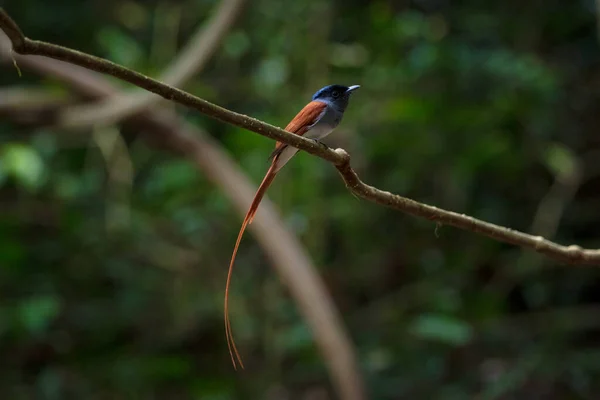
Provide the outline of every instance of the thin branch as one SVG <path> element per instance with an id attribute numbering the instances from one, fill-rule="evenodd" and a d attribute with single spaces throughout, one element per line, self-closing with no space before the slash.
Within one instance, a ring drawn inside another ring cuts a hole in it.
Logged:
<path id="1" fill-rule="evenodd" d="M 131 215 L 130 202 L 134 176 L 134 170 L 133 163 L 130 156 L 128 147 L 118 129 L 114 127 L 99 127 L 93 130 L 92 134 L 92 138 L 101 154 L 107 174 L 106 187 L 107 194 L 106 215 L 106 227 L 109 234 L 128 228 L 131 221 Z"/>
<path id="2" fill-rule="evenodd" d="M 219 47 L 222 41 L 240 14 L 245 0 L 222 0 L 208 22 L 196 31 L 174 61 L 168 66 L 160 76 L 158 80 L 175 87 L 179 87 L 204 68 Z M 145 91 L 135 91 L 131 93 L 123 93 L 103 99 L 98 103 L 86 105 L 81 105 L 65 110 L 65 118 L 69 121 L 69 125 L 73 127 L 88 127 L 100 122 L 104 124 L 117 122 L 157 102 L 159 98 Z"/>
<path id="3" fill-rule="evenodd" d="M 287 228 L 271 203 L 265 200 L 250 229 L 272 262 L 273 266 L 289 289 L 303 317 L 310 328 L 330 374 L 334 388 L 342 399 L 361 400 L 366 398 L 364 386 L 352 344 L 333 301 L 316 269 L 300 243 Z M 124 121 L 149 135 L 144 136 L 148 141 L 159 145 L 161 149 L 185 156 L 231 199 L 238 213 L 243 216 L 254 195 L 256 188 L 235 163 L 205 132 L 189 124 L 182 124 L 176 114 L 165 109 L 151 108 Z M 107 79 L 87 69 L 48 58 L 34 56 L 18 57 L 18 63 L 44 75 L 50 75 L 70 85 L 80 94 L 90 98 L 98 98 L 115 95 L 117 91 Z M 0 34 L 0 60 L 8 52 Z"/>
<path id="4" fill-rule="evenodd" d="M 51 93 L 46 90 L 42 90 L 25 87 L 13 87 L 9 88 L 0 89 L 0 115 L 13 113 L 14 114 L 29 114 L 33 113 L 37 114 L 47 110 L 55 110 L 74 103 L 75 99 L 65 96 L 61 94 Z"/>
<path id="5" fill-rule="evenodd" d="M 20 47 L 24 45 L 25 37 L 23 33 L 19 27 L 5 11 L 0 6 L 0 26 L 5 33 L 8 37 L 12 44 L 13 48 Z"/>
<path id="6" fill-rule="evenodd" d="M 82 66 L 89 69 L 108 74 L 143 88 L 175 102 L 192 108 L 214 119 L 249 130 L 269 138 L 280 141 L 326 160 L 334 164 L 340 173 L 348 189 L 355 194 L 367 200 L 413 215 L 487 236 L 497 240 L 530 249 L 560 261 L 578 264 L 587 264 L 600 265 L 600 249 L 584 249 L 577 245 L 565 246 L 552 242 L 540 236 L 531 235 L 482 221 L 466 215 L 444 210 L 375 188 L 362 182 L 351 167 L 349 154 L 343 149 L 330 150 L 309 139 L 295 135 L 256 119 L 234 112 L 199 98 L 179 89 L 171 87 L 141 74 L 106 60 L 60 46 L 29 39 L 21 35 L 17 26 L 0 7 L 0 28 L 9 30 L 15 53 L 23 54 L 42 55 Z"/>

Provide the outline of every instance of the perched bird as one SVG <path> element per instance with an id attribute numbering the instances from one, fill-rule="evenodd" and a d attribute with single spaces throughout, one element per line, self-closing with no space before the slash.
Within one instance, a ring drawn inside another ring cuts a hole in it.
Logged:
<path id="1" fill-rule="evenodd" d="M 330 85 L 321 89 L 314 94 L 311 101 L 298 113 L 286 127 L 286 131 L 318 141 L 325 137 L 335 129 L 341 121 L 349 101 L 350 95 L 361 86 L 357 85 L 348 87 L 340 85 Z M 277 142 L 275 148 L 270 157 L 272 163 L 258 189 L 242 224 L 233 252 L 229 268 L 226 285 L 224 305 L 224 315 L 226 335 L 230 355 L 235 369 L 237 360 L 243 369 L 243 364 L 233 338 L 229 315 L 229 290 L 233 266 L 242 237 L 247 225 L 251 223 L 265 193 L 279 171 L 299 150 L 280 142 Z"/>

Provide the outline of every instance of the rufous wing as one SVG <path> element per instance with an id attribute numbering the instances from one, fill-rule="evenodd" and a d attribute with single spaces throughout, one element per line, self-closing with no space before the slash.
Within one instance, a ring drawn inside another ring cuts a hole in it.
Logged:
<path id="1" fill-rule="evenodd" d="M 313 124 L 318 121 L 327 105 L 325 103 L 318 101 L 310 101 L 288 124 L 285 129 L 286 131 L 303 136 Z M 269 157 L 271 159 L 280 154 L 287 146 L 287 144 L 281 142 L 277 142 L 274 150 Z"/>

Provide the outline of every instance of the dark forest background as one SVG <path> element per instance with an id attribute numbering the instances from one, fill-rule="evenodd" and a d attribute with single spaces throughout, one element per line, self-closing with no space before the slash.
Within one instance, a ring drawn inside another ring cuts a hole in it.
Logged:
<path id="1" fill-rule="evenodd" d="M 8 399 L 337 399 L 326 364 L 304 319 L 261 245 L 248 233 L 241 245 L 232 291 L 232 323 L 248 369 L 240 374 L 232 369 L 223 331 L 222 302 L 227 265 L 242 218 L 228 195 L 188 159 L 167 149 L 143 124 L 115 122 L 68 130 L 52 123 L 57 112 L 92 98 L 55 75 L 20 64 L 21 78 L 5 50 L 0 67 L 0 393 Z M 283 127 L 319 88 L 329 83 L 360 84 L 341 125 L 325 142 L 349 150 L 356 170 L 367 183 L 416 200 L 568 244 L 600 248 L 600 56 L 596 4 L 590 0 L 538 0 L 300 1 L 248 0 L 204 67 L 181 88 L 228 108 Z M 295 236 L 326 285 L 350 337 L 370 399 L 597 399 L 600 394 L 600 276 L 597 267 L 570 266 L 494 240 L 395 212 L 350 195 L 332 165 L 302 152 L 283 170 L 268 193 L 283 222 Z M 151 76 L 159 76 L 219 4 L 217 0 L 138 1 L 132 0 L 5 0 L 0 2 L 29 37 L 67 46 L 111 60 Z M 210 119 L 190 109 L 163 102 L 160 106 L 207 133 L 216 147 L 230 156 L 255 185 L 261 181 L 274 142 L 261 136 Z M 111 85 L 130 91 L 131 86 L 110 78 Z"/>

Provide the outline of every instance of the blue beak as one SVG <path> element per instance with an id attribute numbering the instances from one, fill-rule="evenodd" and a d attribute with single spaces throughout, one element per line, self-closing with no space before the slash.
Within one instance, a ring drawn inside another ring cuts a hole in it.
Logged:
<path id="1" fill-rule="evenodd" d="M 361 85 L 355 85 L 348 87 L 348 88 L 346 92 L 347 93 L 349 94 L 355 90 L 361 87 L 359 86 Z"/>

